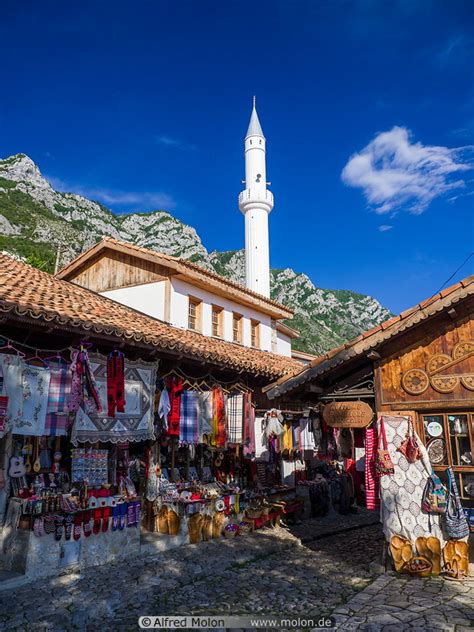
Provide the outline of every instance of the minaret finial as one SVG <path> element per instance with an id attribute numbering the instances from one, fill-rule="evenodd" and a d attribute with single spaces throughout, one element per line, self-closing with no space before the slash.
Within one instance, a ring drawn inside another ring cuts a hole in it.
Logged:
<path id="1" fill-rule="evenodd" d="M 254 94 L 253 99 L 253 108 L 257 107 L 256 106 L 256 97 Z"/>

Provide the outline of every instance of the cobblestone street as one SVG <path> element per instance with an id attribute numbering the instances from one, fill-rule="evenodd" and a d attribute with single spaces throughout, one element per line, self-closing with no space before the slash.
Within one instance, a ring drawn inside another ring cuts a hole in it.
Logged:
<path id="1" fill-rule="evenodd" d="M 378 576 L 382 539 L 380 525 L 363 526 L 346 532 L 329 535 L 319 519 L 319 529 L 310 521 L 294 528 L 305 543 L 283 528 L 265 530 L 230 540 L 211 541 L 185 547 L 163 554 L 136 560 L 132 563 L 109 565 L 77 574 L 73 573 L 42 581 L 41 592 L 27 585 L 0 592 L 0 628 L 5 629 L 30 630 L 136 630 L 139 615 L 206 614 L 304 615 L 316 617 L 333 614 L 337 617 L 338 629 L 351 630 L 359 629 L 396 631 L 410 628 L 465 631 L 474 626 L 473 599 L 473 584 L 457 584 L 438 579 L 416 580 L 386 574 Z M 361 516 L 361 523 L 370 521 Z"/>

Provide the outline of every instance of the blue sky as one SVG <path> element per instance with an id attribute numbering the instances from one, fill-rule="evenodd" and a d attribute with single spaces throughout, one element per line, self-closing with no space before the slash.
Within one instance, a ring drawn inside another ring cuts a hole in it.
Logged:
<path id="1" fill-rule="evenodd" d="M 318 286 L 369 293 L 396 313 L 434 293 L 474 249 L 474 80 L 474 9 L 471 0 L 317 1 L 236 1 L 72 2 L 2 2 L 1 36 L 3 57 L 0 108 L 0 156 L 24 151 L 36 161 L 43 173 L 65 188 L 98 199 L 117 212 L 165 209 L 195 227 L 209 251 L 242 248 L 245 228 L 236 202 L 244 172 L 243 141 L 254 93 L 267 142 L 267 170 L 276 202 L 270 218 L 271 266 L 305 271 Z M 474 257 L 450 282 L 474 272 Z"/>

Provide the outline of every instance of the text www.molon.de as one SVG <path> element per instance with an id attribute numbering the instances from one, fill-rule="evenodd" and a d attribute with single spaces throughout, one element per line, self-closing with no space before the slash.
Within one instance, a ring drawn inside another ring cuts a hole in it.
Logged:
<path id="1" fill-rule="evenodd" d="M 279 617 L 219 616 L 169 616 L 143 616 L 139 618 L 139 627 L 143 629 L 159 629 L 163 630 L 180 629 L 208 629 L 206 630 L 245 628 L 260 629 L 292 629 L 296 630 L 316 628 L 329 629 L 336 627 L 332 617 L 307 618 L 303 616 L 295 617 Z"/>

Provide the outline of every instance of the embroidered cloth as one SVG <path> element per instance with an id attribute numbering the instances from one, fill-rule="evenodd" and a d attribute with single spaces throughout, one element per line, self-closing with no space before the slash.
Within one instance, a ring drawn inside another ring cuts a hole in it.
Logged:
<path id="1" fill-rule="evenodd" d="M 126 441 L 142 441 L 154 438 L 153 421 L 155 387 L 157 364 L 140 361 L 125 361 L 124 373 L 125 391 L 125 413 L 117 412 L 115 417 L 107 416 L 107 357 L 100 355 L 90 354 L 90 368 L 93 379 L 96 385 L 102 412 L 87 411 L 82 403 L 77 412 L 72 431 L 71 441 L 75 446 L 79 442 L 89 442 L 93 443 L 99 441 L 116 443 Z"/>
<path id="2" fill-rule="evenodd" d="M 46 412 L 47 412 L 49 388 L 51 373 L 49 367 L 42 367 L 30 365 L 24 363 L 22 374 L 23 396 L 23 409 L 21 418 L 15 420 L 12 431 L 14 434 L 36 436 L 41 436 L 45 434 Z"/>

